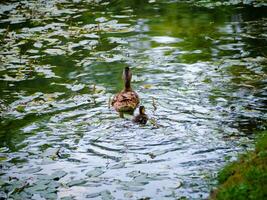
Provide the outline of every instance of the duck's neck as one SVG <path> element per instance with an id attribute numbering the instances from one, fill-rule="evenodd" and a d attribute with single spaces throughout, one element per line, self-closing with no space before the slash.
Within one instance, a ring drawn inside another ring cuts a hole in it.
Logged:
<path id="1" fill-rule="evenodd" d="M 131 85 L 131 84 L 130 80 L 126 80 L 125 82 L 124 89 L 126 91 L 131 91 L 132 90 Z"/>

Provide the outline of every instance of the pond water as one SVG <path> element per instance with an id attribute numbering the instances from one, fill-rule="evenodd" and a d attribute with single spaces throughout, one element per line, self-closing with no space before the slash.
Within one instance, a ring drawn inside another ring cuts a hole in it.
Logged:
<path id="1" fill-rule="evenodd" d="M 235 159 L 237 154 L 252 148 L 254 139 L 252 132 L 265 128 L 267 116 L 267 57 L 267 8 L 263 6 L 240 5 L 228 6 L 217 4 L 211 7 L 193 4 L 195 2 L 163 1 L 137 1 L 65 0 L 2 2 L 0 6 L 0 36 L 1 40 L 0 55 L 0 107 L 1 111 L 0 136 L 0 198 L 21 199 L 167 199 L 205 199 L 216 183 L 216 173 L 227 161 Z M 138 94 L 151 120 L 145 127 L 131 123 L 131 115 L 122 120 L 115 111 L 109 107 L 109 99 L 123 88 L 121 73 L 125 66 L 131 67 L 133 72 L 133 87 Z"/>

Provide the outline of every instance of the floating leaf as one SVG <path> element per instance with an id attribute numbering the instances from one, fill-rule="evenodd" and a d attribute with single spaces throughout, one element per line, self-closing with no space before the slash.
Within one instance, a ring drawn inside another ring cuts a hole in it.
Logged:
<path id="1" fill-rule="evenodd" d="M 46 192 L 42 194 L 43 197 L 47 199 L 57 199 L 57 194 L 53 192 L 54 193 L 50 193 Z"/>
<path id="2" fill-rule="evenodd" d="M 53 173 L 52 172 L 51 176 L 54 180 L 58 180 L 63 177 L 67 174 L 65 171 L 57 171 Z"/>
<path id="3" fill-rule="evenodd" d="M 40 179 L 38 175 L 38 183 L 42 184 L 47 185 L 51 182 L 51 179 Z"/>
<path id="4" fill-rule="evenodd" d="M 66 196 L 68 197 L 63 197 L 59 199 L 61 200 L 75 200 L 75 197 L 71 196 Z"/>
<path id="5" fill-rule="evenodd" d="M 48 186 L 50 187 L 47 189 L 51 189 L 49 190 L 54 189 L 60 187 L 61 184 L 59 182 L 55 181 L 51 181 Z"/>
<path id="6" fill-rule="evenodd" d="M 145 174 L 143 172 L 137 171 L 133 171 L 128 173 L 127 172 L 127 176 L 132 177 L 136 177 L 142 174 Z"/>
<path id="7" fill-rule="evenodd" d="M 105 191 L 100 192 L 102 200 L 111 200 L 116 199 L 110 194 L 112 193 L 108 190 L 103 190 Z"/>
<path id="8" fill-rule="evenodd" d="M 21 112 L 25 112 L 25 107 L 27 106 L 23 105 L 18 105 L 16 108 L 17 111 L 23 113 Z"/>
<path id="9" fill-rule="evenodd" d="M 7 160 L 7 157 L 0 156 L 0 162 L 3 161 Z"/>
<path id="10" fill-rule="evenodd" d="M 19 173 L 34 173 L 39 172 L 43 169 L 41 167 L 38 167 L 34 168 L 30 168 L 22 171 Z"/>
<path id="11" fill-rule="evenodd" d="M 87 181 L 82 179 L 80 180 L 75 180 L 68 183 L 67 184 L 68 187 L 77 186 L 85 184 Z"/>
<path id="12" fill-rule="evenodd" d="M 98 193 L 93 193 L 86 195 L 86 198 L 95 198 L 102 195 L 101 194 L 100 192 L 96 192 Z"/>
<path id="13" fill-rule="evenodd" d="M 104 173 L 104 172 L 101 168 L 97 168 L 95 169 L 90 171 L 85 174 L 89 177 L 97 177 Z"/>
<path id="14" fill-rule="evenodd" d="M 129 186 L 131 185 L 127 186 L 124 186 L 117 188 L 123 190 L 132 191 L 136 192 L 144 190 L 145 189 L 141 187 Z"/>
<path id="15" fill-rule="evenodd" d="M 33 200 L 44 200 L 46 199 L 42 198 L 40 194 L 33 194 L 31 198 Z"/>
<path id="16" fill-rule="evenodd" d="M 153 86 L 150 84 L 146 84 L 142 86 L 146 89 L 149 89 Z"/>
<path id="17" fill-rule="evenodd" d="M 126 165 L 125 164 L 124 162 L 119 162 L 121 163 L 115 164 L 109 168 L 113 169 L 117 169 L 122 168 Z"/>
<path id="18" fill-rule="evenodd" d="M 29 187 L 34 191 L 43 191 L 47 189 L 48 187 L 48 185 L 44 184 L 40 183 L 42 182 L 37 182 L 36 185 Z"/>
<path id="19" fill-rule="evenodd" d="M 48 148 L 48 150 L 47 148 L 43 154 L 43 156 L 48 157 L 52 159 L 53 159 L 57 158 L 60 150 L 60 148 Z"/>
<path id="20" fill-rule="evenodd" d="M 45 182 L 46 181 L 51 181 L 52 179 L 52 177 L 46 174 L 39 174 L 37 178 L 39 179 L 37 180 L 41 180 Z"/>

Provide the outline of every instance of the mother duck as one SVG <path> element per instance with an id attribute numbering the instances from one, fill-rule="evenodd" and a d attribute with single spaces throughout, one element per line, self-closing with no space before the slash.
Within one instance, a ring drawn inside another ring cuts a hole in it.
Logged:
<path id="1" fill-rule="evenodd" d="M 131 81 L 132 75 L 131 71 L 129 67 L 125 67 L 122 76 L 122 78 L 124 82 L 124 88 L 121 92 L 114 96 L 113 100 L 112 100 L 111 104 L 115 109 L 118 113 L 119 112 L 121 117 L 123 117 L 123 113 L 128 113 L 132 114 L 139 104 L 139 98 L 137 94 L 131 87 Z"/>

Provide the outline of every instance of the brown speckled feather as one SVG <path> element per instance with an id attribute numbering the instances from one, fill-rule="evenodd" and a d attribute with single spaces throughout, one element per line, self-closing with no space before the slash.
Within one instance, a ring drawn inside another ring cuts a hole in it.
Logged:
<path id="1" fill-rule="evenodd" d="M 137 94 L 137 93 L 132 90 L 127 91 L 123 90 L 114 97 L 111 104 L 116 110 L 116 111 L 121 112 L 133 112 L 139 104 L 139 98 Z"/>

